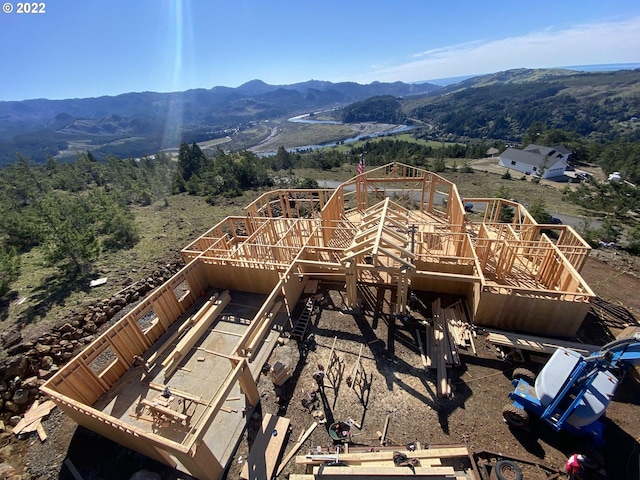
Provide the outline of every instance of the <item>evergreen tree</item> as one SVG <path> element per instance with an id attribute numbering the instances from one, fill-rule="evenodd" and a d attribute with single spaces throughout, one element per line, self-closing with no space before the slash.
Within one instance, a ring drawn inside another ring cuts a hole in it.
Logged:
<path id="1" fill-rule="evenodd" d="M 7 247 L 3 245 L 0 245 L 0 297 L 4 296 L 9 290 L 12 283 L 18 278 L 20 271 L 20 257 L 14 247 Z"/>
<path id="2" fill-rule="evenodd" d="M 545 201 L 541 199 L 536 199 L 531 205 L 528 209 L 528 211 L 535 220 L 539 223 L 544 224 L 548 224 L 551 220 L 551 216 L 547 210 Z"/>

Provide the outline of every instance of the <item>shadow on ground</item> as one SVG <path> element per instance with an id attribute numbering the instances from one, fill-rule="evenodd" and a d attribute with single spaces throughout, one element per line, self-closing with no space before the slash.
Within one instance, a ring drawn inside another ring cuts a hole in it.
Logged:
<path id="1" fill-rule="evenodd" d="M 72 293 L 80 291 L 87 293 L 89 290 L 89 285 L 91 278 L 91 274 L 87 273 L 71 277 L 67 276 L 53 275 L 43 279 L 42 283 L 34 289 L 29 299 L 30 306 L 19 316 L 18 323 L 23 324 L 30 324 L 35 322 L 41 317 L 51 310 L 54 305 L 64 305 L 65 301 Z"/>
<path id="2" fill-rule="evenodd" d="M 72 480 L 76 479 L 71 471 L 74 467 L 84 480 L 120 479 L 126 480 L 131 478 L 136 473 L 142 471 L 156 473 L 142 478 L 169 480 L 195 480 L 194 478 L 124 447 L 82 427 L 78 427 L 71 442 L 58 478 L 60 480 Z"/>

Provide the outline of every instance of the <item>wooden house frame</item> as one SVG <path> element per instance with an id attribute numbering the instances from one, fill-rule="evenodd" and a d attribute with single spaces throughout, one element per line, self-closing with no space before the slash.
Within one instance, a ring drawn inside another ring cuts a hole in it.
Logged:
<path id="1" fill-rule="evenodd" d="M 394 291 L 393 314 L 406 315 L 409 290 L 453 294 L 466 299 L 474 323 L 544 335 L 572 337 L 588 311 L 593 294 L 579 273 L 591 248 L 570 226 L 538 225 L 522 205 L 503 199 L 468 199 L 480 213 L 469 219 L 455 185 L 435 173 L 395 162 L 360 174 L 333 190 L 284 189 L 268 192 L 246 207 L 244 216 L 228 216 L 181 251 L 186 266 L 62 367 L 42 388 L 76 422 L 130 448 L 202 479 L 219 478 L 231 456 L 246 421 L 242 412 L 259 402 L 256 380 L 283 326 L 291 322 L 292 313 L 309 279 L 345 283 L 347 310 L 359 307 L 358 285 L 381 284 Z M 507 207 L 514 214 L 510 223 L 500 223 L 500 212 Z"/>

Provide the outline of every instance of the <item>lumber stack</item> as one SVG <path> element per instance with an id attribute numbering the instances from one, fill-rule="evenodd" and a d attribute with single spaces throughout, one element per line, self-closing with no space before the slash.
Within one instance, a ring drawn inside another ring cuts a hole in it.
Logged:
<path id="1" fill-rule="evenodd" d="M 456 478 L 463 475 L 471 469 L 468 448 L 461 446 L 451 446 L 442 448 L 420 449 L 414 451 L 402 450 L 388 450 L 375 452 L 357 453 L 345 453 L 322 455 L 316 455 L 312 454 L 296 457 L 296 464 L 313 467 L 314 478 L 334 478 L 329 474 L 342 478 L 367 477 L 371 479 L 380 477 L 391 478 L 398 476 L 414 476 L 413 472 L 408 467 L 396 466 L 393 460 L 394 453 L 397 451 L 416 461 L 415 473 L 426 477 L 433 476 L 439 478 Z M 338 460 L 345 470 L 340 470 L 336 467 L 319 472 L 323 463 Z"/>
<path id="2" fill-rule="evenodd" d="M 573 350 L 584 356 L 587 356 L 594 352 L 600 350 L 599 346 L 575 342 L 565 341 L 562 340 L 505 331 L 494 329 L 485 328 L 487 335 L 487 340 L 491 343 L 495 345 L 521 350 L 525 350 L 542 354 L 552 355 L 557 349 L 561 347 Z"/>
<path id="3" fill-rule="evenodd" d="M 325 480 L 342 479 L 347 479 L 351 480 L 359 478 L 366 478 L 369 480 L 377 480 L 381 479 L 385 480 L 402 479 L 411 477 L 426 478 L 432 478 L 440 480 L 455 480 L 457 477 L 453 466 L 419 467 L 410 468 L 406 466 L 401 467 L 397 466 L 391 466 L 383 467 L 379 466 L 365 467 L 331 466 L 330 468 L 318 467 L 314 467 L 313 472 L 313 478 Z"/>
<path id="4" fill-rule="evenodd" d="M 475 344 L 473 338 L 474 333 L 461 300 L 443 309 L 439 298 L 432 302 L 432 323 L 426 325 L 426 332 L 424 348 L 424 353 L 421 338 L 418 331 L 418 343 L 421 354 L 423 367 L 437 370 L 437 391 L 439 396 L 449 396 L 451 392 L 451 384 L 447 368 L 461 365 L 460 354 L 460 348 L 469 349 L 476 355 Z"/>
<path id="5" fill-rule="evenodd" d="M 433 344 L 435 348 L 435 353 L 432 357 L 433 362 L 431 367 L 436 369 L 437 373 L 437 380 L 436 389 L 439 396 L 451 396 L 451 385 L 449 376 L 447 370 L 447 365 L 451 365 L 451 352 L 448 332 L 446 328 L 446 322 L 441 308 L 440 299 L 436 299 L 432 304 L 433 336 Z"/>
<path id="6" fill-rule="evenodd" d="M 450 334 L 455 345 L 453 347 L 459 355 L 459 348 L 463 348 L 467 351 L 471 350 L 475 356 L 477 353 L 474 338 L 475 332 L 466 314 L 466 312 L 461 299 L 443 310 L 446 318 Z"/>
<path id="7" fill-rule="evenodd" d="M 12 431 L 15 435 L 36 431 L 41 441 L 46 440 L 47 436 L 41 423 L 42 418 L 49 414 L 56 405 L 53 401 L 48 400 L 41 404 L 37 401 L 34 402 L 30 409 L 26 412 L 24 416 L 15 426 Z"/>
<path id="8" fill-rule="evenodd" d="M 268 377 L 274 385 L 279 386 L 283 385 L 293 374 L 292 370 L 286 365 L 279 361 L 278 361 L 269 369 Z"/>

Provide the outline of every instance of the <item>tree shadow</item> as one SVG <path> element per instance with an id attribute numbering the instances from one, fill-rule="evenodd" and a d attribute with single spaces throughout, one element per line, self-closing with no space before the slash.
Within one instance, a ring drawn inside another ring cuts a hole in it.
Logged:
<path id="1" fill-rule="evenodd" d="M 43 279 L 40 285 L 33 290 L 29 300 L 30 306 L 17 318 L 17 323 L 25 325 L 36 322 L 41 317 L 48 313 L 54 305 L 62 306 L 70 295 L 77 292 L 87 293 L 90 290 L 91 272 L 87 272 L 77 275 L 51 275 Z"/>
<path id="2" fill-rule="evenodd" d="M 4 296 L 0 298 L 0 322 L 5 321 L 9 316 L 9 309 L 10 305 L 18 300 L 19 296 L 18 292 L 13 290 L 8 292 Z"/>

